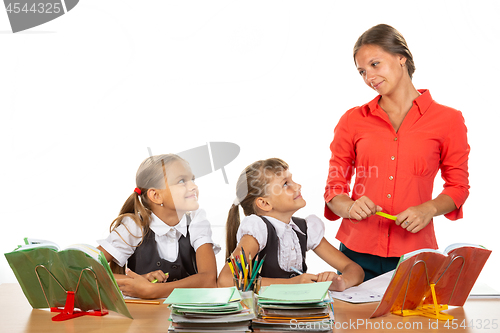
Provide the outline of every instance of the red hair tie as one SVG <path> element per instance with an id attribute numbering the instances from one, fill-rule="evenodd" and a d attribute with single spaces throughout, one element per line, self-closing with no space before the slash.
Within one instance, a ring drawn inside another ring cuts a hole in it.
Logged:
<path id="1" fill-rule="evenodd" d="M 134 192 L 138 194 L 139 195 L 143 194 L 142 193 L 142 191 L 140 189 L 136 187 L 134 190 Z"/>

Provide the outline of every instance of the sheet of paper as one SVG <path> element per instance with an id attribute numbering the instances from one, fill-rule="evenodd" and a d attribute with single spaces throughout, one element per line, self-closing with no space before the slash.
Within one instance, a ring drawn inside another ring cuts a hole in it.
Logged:
<path id="1" fill-rule="evenodd" d="M 492 288 L 488 285 L 484 283 L 478 282 L 474 285 L 468 298 L 471 299 L 471 298 L 475 299 L 479 298 L 498 299 L 500 299 L 500 292 Z"/>
<path id="2" fill-rule="evenodd" d="M 384 274 L 369 280 L 363 283 L 358 286 L 352 287 L 342 292 L 329 291 L 330 295 L 333 298 L 352 303 L 358 303 L 377 302 L 381 300 L 390 282 L 394 272 L 393 270 Z"/>

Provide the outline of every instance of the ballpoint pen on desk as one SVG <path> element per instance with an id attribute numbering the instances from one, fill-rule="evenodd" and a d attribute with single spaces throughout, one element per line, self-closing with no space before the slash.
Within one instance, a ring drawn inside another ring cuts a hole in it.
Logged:
<path id="1" fill-rule="evenodd" d="M 155 279 L 150 282 L 152 283 L 157 283 L 158 281 L 159 280 Z M 169 274 L 168 272 L 164 274 L 166 275 L 165 276 L 168 278 Z"/>
<path id="2" fill-rule="evenodd" d="M 302 272 L 296 268 L 295 267 L 291 267 L 292 271 L 293 271 L 298 274 L 301 275 L 304 273 Z"/>

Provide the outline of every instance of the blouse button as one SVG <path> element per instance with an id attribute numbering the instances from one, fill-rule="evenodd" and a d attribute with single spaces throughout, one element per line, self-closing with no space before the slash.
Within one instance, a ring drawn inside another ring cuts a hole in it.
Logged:
<path id="1" fill-rule="evenodd" d="M 161 266 L 161 262 L 159 261 L 156 263 L 157 267 L 160 267 Z"/>
<path id="2" fill-rule="evenodd" d="M 391 156 L 391 160 L 395 160 L 395 156 Z"/>
<path id="3" fill-rule="evenodd" d="M 399 139 L 396 137 L 395 136 L 394 141 L 397 141 Z"/>
<path id="4" fill-rule="evenodd" d="M 391 194 L 387 194 L 387 198 L 391 198 L 392 197 Z"/>
<path id="5" fill-rule="evenodd" d="M 393 176 L 389 176 L 389 180 L 393 180 L 395 178 Z"/>

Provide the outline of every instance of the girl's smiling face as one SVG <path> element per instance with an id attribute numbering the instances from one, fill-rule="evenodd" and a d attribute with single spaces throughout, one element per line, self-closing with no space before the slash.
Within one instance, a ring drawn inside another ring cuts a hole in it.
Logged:
<path id="1" fill-rule="evenodd" d="M 357 53 L 355 59 L 357 68 L 364 81 L 368 86 L 376 91 L 381 95 L 391 94 L 399 84 L 405 75 L 408 75 L 408 71 L 404 65 L 406 61 L 405 57 L 397 54 L 395 55 L 384 51 L 380 46 L 369 44 L 362 46 Z"/>
<path id="2" fill-rule="evenodd" d="M 289 170 L 284 170 L 274 176 L 266 188 L 267 198 L 272 207 L 272 212 L 273 212 L 282 216 L 287 215 L 292 215 L 299 209 L 305 206 L 306 202 L 301 195 L 301 185 L 293 181 L 292 176 Z"/>
<path id="3" fill-rule="evenodd" d="M 167 186 L 161 192 L 164 201 L 163 203 L 165 208 L 179 212 L 185 212 L 197 210 L 199 208 L 198 197 L 199 193 L 197 185 L 194 182 L 195 178 L 189 166 L 185 161 L 177 160 L 164 167 Z"/>

